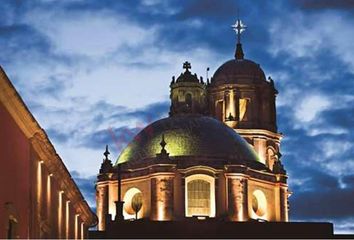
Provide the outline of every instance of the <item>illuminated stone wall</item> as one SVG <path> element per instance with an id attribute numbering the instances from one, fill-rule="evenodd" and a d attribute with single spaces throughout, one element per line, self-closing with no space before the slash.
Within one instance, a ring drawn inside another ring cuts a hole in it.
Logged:
<path id="1" fill-rule="evenodd" d="M 28 110 L 18 94 L 3 71 L 0 66 L 0 113 L 1 117 L 0 132 L 0 159 L 4 160 L 0 173 L 1 194 L 0 199 L 0 238 L 74 238 L 85 238 L 89 226 L 96 224 L 96 218 L 83 198 L 78 188 L 74 182 L 60 157 L 56 152 L 52 144 L 44 131 Z M 13 230 L 8 237 L 10 223 Z"/>
<path id="2" fill-rule="evenodd" d="M 151 212 L 150 219 L 155 220 L 162 221 L 173 220 L 174 210 L 174 206 L 173 202 L 174 198 L 173 177 L 167 177 L 161 176 L 163 177 L 155 177 L 151 178 Z"/>
<path id="3" fill-rule="evenodd" d="M 145 168 L 150 170 L 148 173 L 143 170 L 129 171 L 128 175 L 123 174 L 122 189 L 122 197 L 124 201 L 124 215 L 125 219 L 134 219 L 136 217 L 130 207 L 132 197 L 137 193 L 142 193 L 142 207 L 138 214 L 138 218 L 142 218 L 159 221 L 178 220 L 182 220 L 186 217 L 192 217 L 187 214 L 188 203 L 187 202 L 188 182 L 195 180 L 203 180 L 211 183 L 211 188 L 210 207 L 211 211 L 209 216 L 231 221 L 247 221 L 251 219 L 261 219 L 269 221 L 288 221 L 287 213 L 288 209 L 287 204 L 288 190 L 283 178 L 271 173 L 265 173 L 261 171 L 253 170 L 237 165 L 232 165 L 216 168 L 206 166 L 202 166 L 197 164 L 195 166 L 179 169 L 172 171 L 175 165 L 171 164 L 165 167 L 155 165 Z M 117 181 L 113 175 L 112 180 L 98 182 L 97 187 L 97 193 L 103 195 L 98 198 L 97 207 L 97 214 L 99 218 L 99 230 L 104 230 L 104 216 L 108 213 L 112 214 L 112 219 L 114 219 L 116 211 L 114 201 L 117 201 Z M 114 189 L 116 190 L 109 190 L 108 204 L 106 201 L 103 193 L 105 189 Z M 197 160 L 190 160 L 191 165 Z M 135 177 L 128 177 L 129 174 Z"/>
<path id="4" fill-rule="evenodd" d="M 248 180 L 248 211 L 250 218 L 256 219 L 260 218 L 269 221 L 288 221 L 287 214 L 288 209 L 286 205 L 288 192 L 286 186 L 278 183 L 276 184 L 263 181 L 255 180 Z M 284 198 L 285 194 L 283 191 L 287 192 L 286 193 L 286 198 Z"/>

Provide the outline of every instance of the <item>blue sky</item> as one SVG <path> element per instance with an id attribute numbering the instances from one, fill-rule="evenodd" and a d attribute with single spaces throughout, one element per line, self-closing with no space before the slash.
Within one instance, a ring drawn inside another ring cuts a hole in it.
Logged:
<path id="1" fill-rule="evenodd" d="M 111 146 L 111 158 L 115 161 L 121 149 L 138 131 L 149 123 L 167 115 L 169 104 L 169 84 L 173 75 L 179 75 L 182 70 L 182 63 L 187 60 L 192 63 L 192 71 L 205 77 L 205 69 L 209 66 L 211 74 L 224 62 L 234 57 L 235 35 L 230 26 L 236 21 L 238 7 L 242 19 L 248 27 L 242 38 L 245 57 L 260 64 L 267 75 L 273 78 L 279 91 L 277 99 L 278 126 L 284 137 L 282 144 L 283 162 L 289 174 L 289 184 L 293 194 L 290 198 L 290 216 L 292 221 L 333 221 L 337 233 L 354 233 L 354 135 L 353 131 L 354 119 L 354 1 L 348 0 L 231 1 L 193 0 L 189 1 L 135 0 L 128 1 L 54 0 L 0 0 L 0 63 L 41 125 L 45 128 L 58 152 L 73 175 L 90 204 L 94 207 L 94 181 L 103 157 L 105 143 Z"/>

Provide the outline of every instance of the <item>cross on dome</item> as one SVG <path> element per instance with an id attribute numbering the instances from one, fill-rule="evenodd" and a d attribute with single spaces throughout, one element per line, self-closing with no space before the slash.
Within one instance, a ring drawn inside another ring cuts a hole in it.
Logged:
<path id="1" fill-rule="evenodd" d="M 187 60 L 184 64 L 183 62 L 183 68 L 186 69 L 186 72 L 190 70 L 188 69 L 191 69 L 191 65 Z"/>
<path id="2" fill-rule="evenodd" d="M 236 60 L 243 60 L 244 58 L 244 54 L 242 49 L 241 40 L 241 33 L 247 28 L 245 24 L 243 24 L 241 20 L 240 21 L 239 17 L 235 23 L 236 24 L 231 25 L 231 26 L 236 33 L 237 35 L 237 40 L 235 56 Z"/>
<path id="3" fill-rule="evenodd" d="M 243 24 L 241 20 L 239 19 L 234 23 L 236 24 L 231 25 L 232 29 L 236 32 L 238 41 L 238 43 L 240 43 L 241 37 L 241 33 L 248 27 L 244 24 Z"/>

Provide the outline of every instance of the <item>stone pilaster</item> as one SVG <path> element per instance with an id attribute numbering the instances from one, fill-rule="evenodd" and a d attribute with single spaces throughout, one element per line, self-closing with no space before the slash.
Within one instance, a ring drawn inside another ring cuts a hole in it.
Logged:
<path id="1" fill-rule="evenodd" d="M 173 177 L 167 176 L 162 177 L 155 177 L 151 179 L 151 220 L 165 221 L 172 220 L 173 216 L 174 209 L 173 200 L 174 196 L 173 195 Z"/>
<path id="2" fill-rule="evenodd" d="M 248 213 L 247 192 L 247 181 L 246 179 L 236 178 L 228 178 L 228 205 L 229 219 L 232 221 L 244 221 L 248 220 Z"/>
<path id="3" fill-rule="evenodd" d="M 281 221 L 288 221 L 288 192 L 286 188 L 284 187 L 280 187 L 280 203 Z"/>
<path id="4" fill-rule="evenodd" d="M 99 186 L 98 184 L 97 188 L 96 199 L 97 207 L 98 225 L 98 230 L 102 231 L 105 230 L 106 224 L 106 216 L 108 213 L 108 187 L 107 185 Z"/>

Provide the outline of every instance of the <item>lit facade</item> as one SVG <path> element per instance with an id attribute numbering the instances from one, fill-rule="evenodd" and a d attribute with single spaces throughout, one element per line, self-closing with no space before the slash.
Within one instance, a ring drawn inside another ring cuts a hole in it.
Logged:
<path id="1" fill-rule="evenodd" d="M 61 159 L 48 138 L 45 132 L 39 125 L 27 108 L 4 72 L 0 67 L 0 155 L 1 164 L 0 175 L 0 239 L 11 238 L 64 238 L 81 239 L 87 237 L 88 228 L 97 223 L 97 219 L 90 209 Z"/>
<path id="2" fill-rule="evenodd" d="M 280 160 L 280 142 L 282 135 L 277 132 L 275 99 L 277 92 L 272 79 L 266 79 L 263 71 L 258 64 L 244 58 L 241 43 L 238 42 L 234 59 L 222 64 L 210 80 L 205 81 L 190 72 L 190 63 L 186 62 L 182 67 L 186 70 L 177 78 L 173 77 L 170 85 L 171 91 L 171 99 L 170 116 L 155 122 L 144 128 L 121 153 L 115 165 L 106 157 L 102 163 L 96 186 L 97 214 L 99 219 L 98 230 L 105 230 L 107 221 L 114 219 L 117 211 L 115 203 L 118 199 L 117 163 L 122 169 L 121 195 L 124 202 L 123 213 L 125 219 L 148 219 L 154 221 L 182 221 L 192 217 L 200 219 L 221 219 L 227 221 L 247 221 L 254 220 L 275 221 L 288 221 L 288 198 L 289 194 L 286 172 Z"/>

